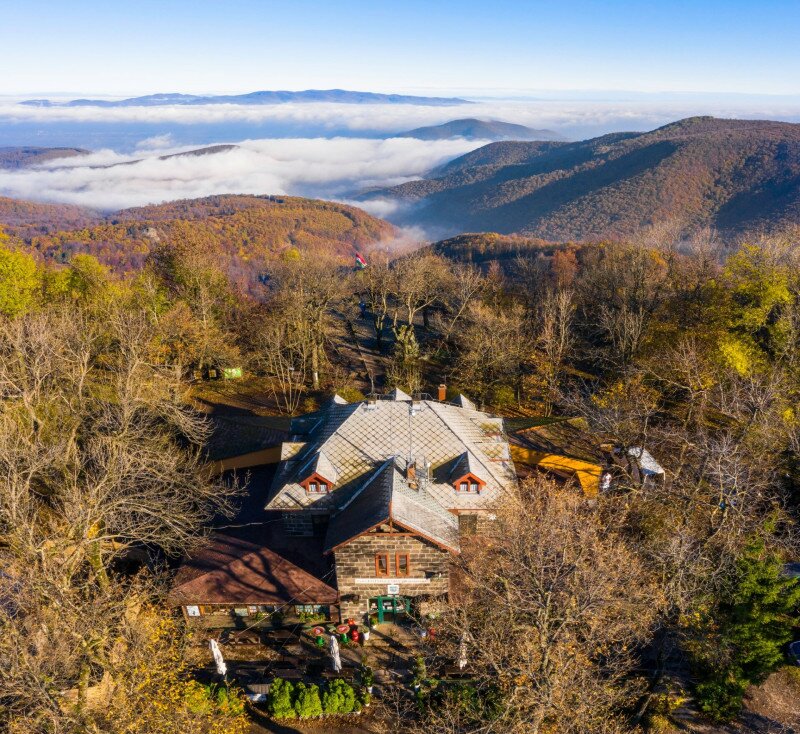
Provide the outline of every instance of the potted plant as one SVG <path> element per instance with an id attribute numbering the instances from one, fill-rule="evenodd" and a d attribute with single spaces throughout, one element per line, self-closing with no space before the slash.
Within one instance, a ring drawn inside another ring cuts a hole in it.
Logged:
<path id="1" fill-rule="evenodd" d="M 417 656 L 414 661 L 414 665 L 412 667 L 412 673 L 413 677 L 412 682 L 415 691 L 419 691 L 423 681 L 427 678 L 427 671 L 425 662 L 422 656 Z"/>
<path id="2" fill-rule="evenodd" d="M 364 662 L 360 669 L 360 675 L 361 685 L 364 687 L 368 694 L 372 694 L 374 682 L 374 672 L 372 668 Z"/>

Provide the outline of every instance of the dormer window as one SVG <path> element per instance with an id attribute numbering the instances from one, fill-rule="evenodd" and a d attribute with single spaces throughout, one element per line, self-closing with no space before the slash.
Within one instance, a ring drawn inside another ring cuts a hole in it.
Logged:
<path id="1" fill-rule="evenodd" d="M 465 493 L 479 494 L 485 486 L 485 482 L 472 474 L 468 474 L 454 481 L 454 488 L 461 493 Z"/>
<path id="2" fill-rule="evenodd" d="M 299 484 L 305 489 L 308 494 L 327 494 L 332 488 L 332 483 L 317 474 L 313 474 Z"/>

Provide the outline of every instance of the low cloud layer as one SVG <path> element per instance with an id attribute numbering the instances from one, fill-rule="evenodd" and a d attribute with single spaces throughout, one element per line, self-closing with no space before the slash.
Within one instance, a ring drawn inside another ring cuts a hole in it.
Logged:
<path id="1" fill-rule="evenodd" d="M 259 133 L 253 137 L 309 137 L 350 134 L 357 136 L 386 135 L 425 125 L 439 124 L 460 117 L 494 118 L 538 128 L 550 128 L 574 139 L 620 130 L 646 130 L 679 118 L 696 115 L 713 115 L 723 117 L 750 117 L 797 121 L 800 117 L 800 97 L 679 94 L 615 94 L 586 96 L 575 93 L 536 99 L 480 99 L 471 104 L 445 107 L 410 105 L 311 103 L 291 103 L 271 105 L 218 105 L 102 108 L 98 107 L 59 107 L 41 108 L 19 105 L 16 99 L 0 99 L 0 123 L 23 129 L 61 125 L 151 127 L 156 130 L 152 136 L 164 134 L 158 127 L 182 132 L 195 126 L 202 129 L 226 126 L 239 130 L 250 127 Z"/>
<path id="2" fill-rule="evenodd" d="M 474 149 L 485 142 L 457 140 L 431 142 L 405 138 L 378 140 L 350 138 L 272 139 L 242 141 L 235 149 L 203 155 L 162 156 L 186 150 L 159 147 L 167 140 L 149 140 L 136 155 L 123 155 L 106 149 L 90 155 L 56 160 L 42 166 L 12 171 L 0 171 L 0 193 L 16 198 L 77 204 L 107 210 L 221 193 L 290 194 L 336 198 L 343 198 L 362 188 L 395 184 L 417 177 L 445 161 Z"/>
<path id="3" fill-rule="evenodd" d="M 0 98 L 0 145 L 78 146 L 96 151 L 89 156 L 59 161 L 21 171 L 0 171 L 0 194 L 26 199 L 73 203 L 106 210 L 219 193 L 279 193 L 345 199 L 368 187 L 395 184 L 424 175 L 429 170 L 484 143 L 464 140 L 428 141 L 390 137 L 393 133 L 463 117 L 492 118 L 556 131 L 568 138 L 579 139 L 621 130 L 648 130 L 681 118 L 701 114 L 800 121 L 800 97 L 619 94 L 593 97 L 563 94 L 539 99 L 478 99 L 472 104 L 448 107 L 314 103 L 254 106 L 226 105 L 103 108 L 95 107 L 28 107 L 11 98 Z M 194 148 L 243 140 L 236 149 L 204 156 L 160 157 Z M 377 200 L 367 205 L 377 216 L 390 216 L 397 203 Z"/>

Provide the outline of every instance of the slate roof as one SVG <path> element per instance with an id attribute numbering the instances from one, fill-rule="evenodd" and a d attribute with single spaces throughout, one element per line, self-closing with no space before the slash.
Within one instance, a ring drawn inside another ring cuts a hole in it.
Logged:
<path id="1" fill-rule="evenodd" d="M 281 463 L 273 483 L 267 509 L 294 510 L 307 508 L 334 513 L 359 491 L 379 466 L 391 458 L 408 459 L 430 466 L 430 480 L 426 484 L 426 491 L 446 510 L 480 509 L 493 503 L 498 493 L 516 483 L 516 476 L 501 418 L 470 408 L 428 400 L 415 401 L 397 389 L 386 399 L 347 404 L 331 403 L 325 410 L 292 423 L 290 444 L 306 444 L 288 460 Z M 309 474 L 310 461 L 321 452 L 337 473 L 336 486 L 332 492 L 319 496 L 310 496 L 300 484 Z M 481 494 L 459 493 L 453 488 L 449 474 L 454 462 L 467 453 L 474 472 L 487 483 Z"/>
<path id="2" fill-rule="evenodd" d="M 475 404 L 467 398 L 463 394 L 459 394 L 452 402 L 459 407 L 467 408 L 473 410 L 477 409 L 476 408 Z"/>
<path id="3" fill-rule="evenodd" d="M 484 481 L 487 481 L 486 473 L 484 468 L 476 458 L 470 451 L 465 451 L 454 463 L 449 475 L 452 480 L 456 480 L 468 474 L 470 474 Z"/>
<path id="4" fill-rule="evenodd" d="M 229 416 L 211 415 L 212 430 L 206 445 L 208 459 L 215 460 L 241 455 L 277 445 L 288 438 L 290 428 L 288 420 L 281 418 L 253 416 Z"/>
<path id="5" fill-rule="evenodd" d="M 457 511 L 491 508 L 500 493 L 517 482 L 502 418 L 480 411 L 462 395 L 456 404 L 414 399 L 398 389 L 383 398 L 348 404 L 336 399 L 328 403 L 325 409 L 292 422 L 290 438 L 282 446 L 282 461 L 275 476 L 266 509 L 287 511 L 308 509 L 331 515 L 325 546 L 327 551 L 389 520 L 457 553 L 459 549 Z M 299 484 L 315 471 L 335 484 L 328 494 L 310 494 Z M 470 472 L 486 483 L 480 493 L 457 492 L 452 482 Z M 409 462 L 416 466 L 416 486 L 409 486 L 406 475 Z"/>
<path id="6" fill-rule="evenodd" d="M 442 507 L 428 492 L 423 484 L 415 490 L 408 486 L 405 477 L 405 467 L 401 467 L 396 459 L 389 459 L 369 478 L 363 486 L 330 520 L 324 547 L 327 552 L 381 524 L 391 521 L 410 531 L 415 532 L 436 544 L 454 552 L 459 552 L 459 526 L 457 517 Z"/>
<path id="7" fill-rule="evenodd" d="M 322 477 L 329 480 L 334 483 L 337 481 L 338 476 L 338 472 L 333 464 L 327 457 L 324 452 L 321 451 L 317 453 L 316 461 L 313 466 L 313 470 Z"/>
<path id="8" fill-rule="evenodd" d="M 349 502 L 344 505 L 341 510 L 331 517 L 328 527 L 324 547 L 327 552 L 376 526 L 389 520 L 392 496 L 397 473 L 393 461 L 388 460 L 367 480 L 358 494 L 352 496 Z"/>
<path id="9" fill-rule="evenodd" d="M 169 597 L 171 602 L 179 605 L 194 604 L 253 604 L 280 605 L 289 603 L 306 604 L 335 604 L 338 599 L 338 592 L 322 580 L 295 565 L 279 554 L 262 545 L 218 533 L 210 538 L 208 544 L 184 560 L 176 575 Z"/>

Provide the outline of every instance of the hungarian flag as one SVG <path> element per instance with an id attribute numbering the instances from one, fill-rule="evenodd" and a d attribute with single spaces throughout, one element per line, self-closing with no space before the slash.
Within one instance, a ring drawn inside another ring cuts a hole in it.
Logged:
<path id="1" fill-rule="evenodd" d="M 355 262 L 355 268 L 360 270 L 367 267 L 367 262 L 360 253 L 356 253 Z"/>

